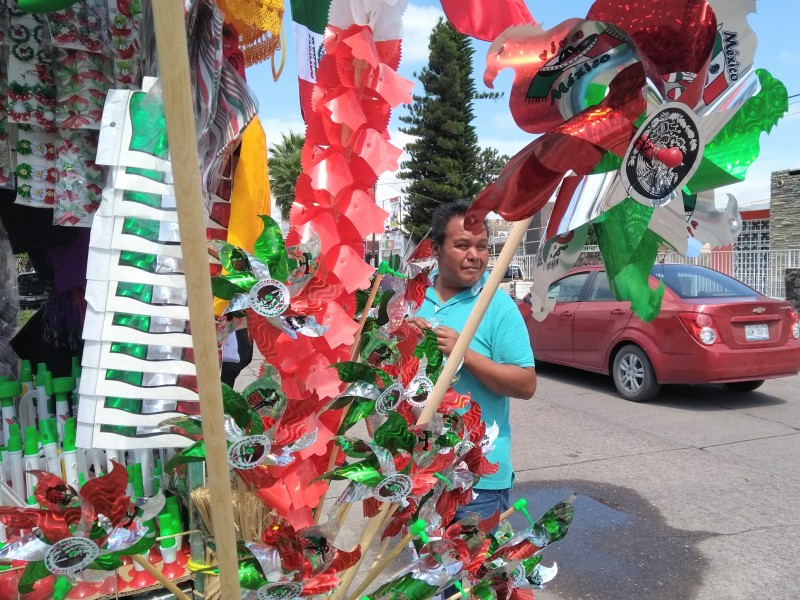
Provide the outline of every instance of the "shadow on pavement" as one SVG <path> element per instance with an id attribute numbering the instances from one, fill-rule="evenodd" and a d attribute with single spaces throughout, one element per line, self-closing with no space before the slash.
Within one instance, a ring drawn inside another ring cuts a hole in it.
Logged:
<path id="1" fill-rule="evenodd" d="M 708 562 L 698 548 L 698 544 L 714 534 L 674 529 L 668 526 L 656 508 L 631 489 L 581 480 L 566 481 L 538 481 L 515 485 L 511 500 L 525 496 L 532 517 L 537 518 L 552 506 L 576 492 L 574 521 L 566 537 L 543 551 L 543 564 L 550 567 L 555 560 L 559 569 L 557 577 L 541 592 L 535 592 L 539 597 L 602 600 L 689 600 L 701 583 Z M 515 529 L 523 526 L 522 515 L 516 514 L 511 518 Z"/>
<path id="2" fill-rule="evenodd" d="M 686 410 L 700 411 L 731 410 L 754 408 L 786 404 L 785 400 L 764 392 L 762 388 L 749 392 L 733 392 L 721 385 L 699 384 L 697 385 L 664 385 L 656 398 L 648 403 Z M 564 366 L 541 362 L 536 365 L 537 375 L 544 379 L 548 378 L 590 391 L 618 395 L 612 380 L 609 376 Z"/>

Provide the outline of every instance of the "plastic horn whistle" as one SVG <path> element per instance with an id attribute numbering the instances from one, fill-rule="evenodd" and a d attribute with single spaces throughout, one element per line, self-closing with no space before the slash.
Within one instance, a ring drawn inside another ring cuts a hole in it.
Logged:
<path id="1" fill-rule="evenodd" d="M 19 382 L 10 381 L 10 382 L 0 382 L 0 409 L 2 416 L 2 423 L 3 439 L 7 445 L 10 439 L 9 427 L 13 424 L 18 423 L 16 411 L 14 404 L 14 399 L 22 393 L 23 386 Z"/>
<path id="2" fill-rule="evenodd" d="M 40 431 L 42 442 L 42 447 L 45 458 L 47 471 L 54 475 L 62 477 L 61 461 L 58 452 L 58 443 L 56 419 L 47 419 L 40 422 Z"/>
<path id="3" fill-rule="evenodd" d="M 162 571 L 167 578 L 171 580 L 177 579 L 185 574 L 185 569 L 178 564 L 177 559 L 178 552 L 176 538 L 174 537 L 165 537 L 159 542 L 161 555 L 163 560 Z M 158 521 L 160 536 L 173 536 L 175 533 L 172 515 L 167 511 L 158 516 Z"/>
<path id="4" fill-rule="evenodd" d="M 8 458 L 10 465 L 12 487 L 17 496 L 21 499 L 26 498 L 25 489 L 25 481 L 22 464 L 22 438 L 18 423 L 12 423 L 9 428 L 8 447 Z"/>
<path id="5" fill-rule="evenodd" d="M 425 544 L 429 543 L 429 538 L 426 532 L 426 522 L 422 519 L 418 519 L 409 527 L 409 531 L 413 536 L 417 537 Z"/>
<path id="6" fill-rule="evenodd" d="M 35 486 L 38 478 L 29 471 L 41 470 L 41 466 L 39 456 L 39 441 L 36 426 L 25 428 L 23 463 L 23 470 L 25 471 L 26 489 L 26 497 L 33 496 Z"/>
<path id="7" fill-rule="evenodd" d="M 527 508 L 527 501 L 525 498 L 521 498 L 514 502 L 513 507 L 515 510 L 522 513 L 528 521 L 530 525 L 534 525 L 535 521 L 530 514 Z"/>
<path id="8" fill-rule="evenodd" d="M 50 399 L 52 395 L 52 375 L 44 369 L 40 368 L 36 375 L 35 379 L 36 387 L 35 391 L 36 403 L 36 416 L 40 422 L 52 417 L 53 415 L 50 409 Z"/>
<path id="9" fill-rule="evenodd" d="M 381 261 L 378 268 L 378 274 L 383 275 L 390 274 L 400 278 L 406 278 L 406 276 L 390 268 L 387 261 Z"/>
<path id="10" fill-rule="evenodd" d="M 69 398 L 75 387 L 75 379 L 71 377 L 61 377 L 52 379 L 53 392 L 55 396 L 55 409 L 57 424 L 57 429 L 59 440 L 63 440 L 64 434 L 64 425 L 67 419 L 70 415 Z"/>
<path id="11" fill-rule="evenodd" d="M 17 404 L 16 403 L 18 422 L 24 427 L 35 425 L 36 421 L 36 413 L 37 391 L 34 381 L 34 377 L 31 368 L 30 361 L 22 360 L 19 379 L 22 389 L 17 395 L 21 395 Z"/>
<path id="12" fill-rule="evenodd" d="M 78 467 L 76 441 L 76 420 L 73 418 L 68 418 L 65 423 L 64 434 L 64 438 L 62 448 L 63 452 L 64 474 L 65 481 L 75 489 L 79 489 L 80 485 Z"/>
<path id="13" fill-rule="evenodd" d="M 173 525 L 177 531 L 183 531 L 182 526 L 181 509 L 179 497 L 171 496 L 166 499 L 166 508 L 173 517 Z M 177 548 L 180 552 L 182 548 L 182 537 L 177 539 Z"/>

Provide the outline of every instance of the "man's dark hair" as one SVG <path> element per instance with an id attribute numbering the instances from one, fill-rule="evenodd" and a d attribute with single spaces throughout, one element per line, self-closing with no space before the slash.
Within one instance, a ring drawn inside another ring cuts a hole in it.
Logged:
<path id="1" fill-rule="evenodd" d="M 430 240 L 440 246 L 444 241 L 446 228 L 451 219 L 457 216 L 465 216 L 470 206 L 470 201 L 462 199 L 442 204 L 436 207 L 432 214 L 431 227 L 429 234 Z M 484 219 L 484 227 L 488 232 L 488 227 Z"/>

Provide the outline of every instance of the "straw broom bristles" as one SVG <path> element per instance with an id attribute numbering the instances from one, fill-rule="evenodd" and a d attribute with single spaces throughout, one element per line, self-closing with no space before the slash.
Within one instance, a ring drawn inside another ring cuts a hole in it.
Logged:
<path id="1" fill-rule="evenodd" d="M 260 541 L 262 532 L 273 522 L 268 509 L 260 498 L 246 488 L 245 484 L 237 477 L 237 484 L 232 491 L 232 495 L 237 539 L 248 541 Z M 214 530 L 213 515 L 210 509 L 211 505 L 210 489 L 204 486 L 191 491 L 191 501 L 209 535 L 214 537 Z M 206 575 L 205 580 L 205 600 L 219 600 L 221 593 L 219 577 L 215 575 Z M 207 550 L 205 564 L 214 564 L 213 552 Z"/>

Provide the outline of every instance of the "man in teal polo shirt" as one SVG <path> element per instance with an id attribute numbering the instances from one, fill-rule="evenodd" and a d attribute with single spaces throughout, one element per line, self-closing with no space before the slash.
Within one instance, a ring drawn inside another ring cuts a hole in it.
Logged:
<path id="1" fill-rule="evenodd" d="M 464 363 L 459 372 L 455 390 L 463 394 L 469 392 L 472 400 L 480 405 L 486 427 L 498 430 L 494 448 L 488 455 L 488 459 L 499 466 L 497 473 L 482 478 L 475 486 L 476 497 L 470 505 L 458 509 L 456 520 L 475 511 L 485 517 L 509 507 L 509 494 L 513 480 L 511 457 L 510 397 L 528 399 L 534 394 L 536 387 L 534 360 L 525 324 L 515 303 L 507 293 L 497 290 L 464 357 Z M 457 201 L 439 206 L 433 213 L 430 237 L 438 268 L 432 275 L 432 285 L 428 288 L 424 304 L 408 322 L 421 330 L 432 329 L 445 356 L 449 356 L 474 306 L 487 278 L 485 273 L 488 262 L 488 237 L 485 229 L 478 236 L 464 229 L 464 218 L 470 203 Z"/>

